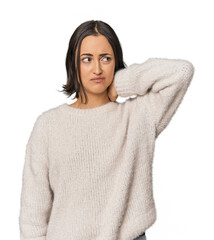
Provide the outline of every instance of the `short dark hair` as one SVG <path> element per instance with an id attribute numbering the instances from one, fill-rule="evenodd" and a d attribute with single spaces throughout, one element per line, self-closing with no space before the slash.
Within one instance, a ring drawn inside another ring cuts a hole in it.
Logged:
<path id="1" fill-rule="evenodd" d="M 97 36 L 102 35 L 106 37 L 112 48 L 114 53 L 115 59 L 115 69 L 114 74 L 119 70 L 127 67 L 126 63 L 123 60 L 123 54 L 120 42 L 115 32 L 106 22 L 100 21 L 91 20 L 81 23 L 83 24 L 79 25 L 73 33 L 69 41 L 69 44 L 66 56 L 66 60 L 65 62 L 67 74 L 67 81 L 65 85 L 63 83 L 62 88 L 63 88 L 62 92 L 69 97 L 74 93 L 76 93 L 74 98 L 78 98 L 80 93 L 80 85 L 81 85 L 83 92 L 85 96 L 86 104 L 88 100 L 85 91 L 84 87 L 83 87 L 80 75 L 80 48 L 82 40 L 87 36 Z M 77 50 L 77 73 L 75 67 L 75 58 L 76 48 Z M 77 75 L 78 74 L 80 82 L 79 84 L 78 80 Z"/>

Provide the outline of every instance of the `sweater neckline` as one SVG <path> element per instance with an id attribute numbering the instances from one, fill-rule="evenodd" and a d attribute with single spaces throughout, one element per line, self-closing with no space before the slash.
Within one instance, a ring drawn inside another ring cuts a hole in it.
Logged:
<path id="1" fill-rule="evenodd" d="M 73 107 L 69 104 L 67 103 L 63 103 L 60 107 L 66 111 L 79 114 L 84 114 L 99 113 L 108 111 L 112 109 L 116 106 L 117 102 L 109 102 L 100 106 L 86 109 L 84 109 Z"/>

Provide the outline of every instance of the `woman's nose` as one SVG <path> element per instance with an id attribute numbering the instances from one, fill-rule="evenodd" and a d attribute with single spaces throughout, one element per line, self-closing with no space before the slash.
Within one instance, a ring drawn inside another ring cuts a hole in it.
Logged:
<path id="1" fill-rule="evenodd" d="M 102 71 L 101 65 L 99 61 L 100 60 L 96 61 L 95 60 L 94 67 L 94 72 L 95 74 L 99 74 L 103 72 Z"/>

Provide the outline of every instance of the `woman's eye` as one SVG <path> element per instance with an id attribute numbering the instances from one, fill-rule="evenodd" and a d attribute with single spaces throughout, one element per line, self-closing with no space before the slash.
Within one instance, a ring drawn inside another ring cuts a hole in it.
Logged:
<path id="1" fill-rule="evenodd" d="M 91 59 L 88 57 L 84 58 L 81 60 L 84 62 L 89 62 Z M 111 58 L 109 57 L 105 57 L 102 59 L 108 59 L 103 61 L 107 62 L 111 60 Z M 88 59 L 88 61 L 85 60 Z"/>
<path id="2" fill-rule="evenodd" d="M 83 57 L 82 61 L 87 62 L 89 61 L 83 61 L 86 59 L 91 59 L 88 57 L 84 58 Z"/>
<path id="3" fill-rule="evenodd" d="M 105 58 L 108 59 L 107 61 L 111 59 L 110 57 L 104 57 L 105 60 Z"/>

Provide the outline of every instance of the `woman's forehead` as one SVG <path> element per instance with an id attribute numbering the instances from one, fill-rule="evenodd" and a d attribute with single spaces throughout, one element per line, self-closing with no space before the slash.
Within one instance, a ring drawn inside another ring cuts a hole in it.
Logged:
<path id="1" fill-rule="evenodd" d="M 113 51 L 111 46 L 107 39 L 103 36 L 102 35 L 100 36 L 88 36 L 82 40 L 81 46 L 80 49 L 80 54 L 88 53 L 90 54 L 97 55 L 107 53 L 112 54 Z"/>

